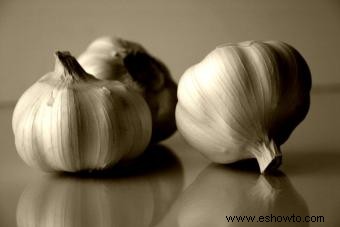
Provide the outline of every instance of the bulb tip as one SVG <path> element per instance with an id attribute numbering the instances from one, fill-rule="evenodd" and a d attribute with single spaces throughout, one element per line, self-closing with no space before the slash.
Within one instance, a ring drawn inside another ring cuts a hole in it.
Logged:
<path id="1" fill-rule="evenodd" d="M 260 143 L 260 144 L 257 148 L 252 150 L 252 152 L 255 157 L 256 158 L 260 168 L 260 173 L 275 171 L 281 165 L 282 161 L 282 154 L 279 148 L 278 148 L 273 140 L 269 141 L 271 142 L 265 143 L 267 142 Z"/>
<path id="2" fill-rule="evenodd" d="M 76 58 L 72 56 L 72 54 L 68 51 L 59 51 L 59 50 L 55 52 L 56 60 L 55 72 L 56 71 L 60 71 L 64 74 L 68 74 L 78 79 L 85 76 L 87 74 L 78 62 Z"/>
<path id="3" fill-rule="evenodd" d="M 62 51 L 56 50 L 58 51 L 55 51 L 56 58 L 57 56 L 60 60 L 60 58 L 64 58 L 68 56 L 72 56 L 70 52 L 68 51 Z"/>

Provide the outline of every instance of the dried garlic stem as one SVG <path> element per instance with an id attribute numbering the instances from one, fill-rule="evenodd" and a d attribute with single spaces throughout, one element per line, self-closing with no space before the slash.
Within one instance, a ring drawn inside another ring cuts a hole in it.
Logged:
<path id="1" fill-rule="evenodd" d="M 266 169 L 271 168 L 276 168 L 281 165 L 282 155 L 282 154 L 279 148 L 278 148 L 273 140 L 272 140 L 268 143 L 264 142 L 260 143 L 258 147 L 251 150 L 251 152 L 255 157 L 256 158 L 260 168 L 261 173 L 263 173 Z"/>
<path id="2" fill-rule="evenodd" d="M 73 56 L 67 51 L 58 51 L 54 54 L 56 55 L 56 60 L 55 71 L 58 71 L 62 73 L 66 78 L 70 75 L 73 79 L 80 80 L 80 79 L 84 79 L 89 76 L 88 75 Z"/>

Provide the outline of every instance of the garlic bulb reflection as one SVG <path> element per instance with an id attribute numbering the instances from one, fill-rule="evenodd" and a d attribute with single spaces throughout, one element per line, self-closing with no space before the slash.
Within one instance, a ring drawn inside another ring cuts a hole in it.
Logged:
<path id="1" fill-rule="evenodd" d="M 101 169 L 112 165 L 122 159 L 127 159 L 135 157 L 143 152 L 150 140 L 151 134 L 151 114 L 143 98 L 127 85 L 117 81 L 100 81 L 84 71 L 75 59 L 67 52 L 57 52 L 55 70 L 42 77 L 24 93 L 16 105 L 13 115 L 12 125 L 15 137 L 15 145 L 20 156 L 29 166 L 37 166 L 44 170 L 59 170 L 72 172 L 87 169 Z"/>
<path id="2" fill-rule="evenodd" d="M 115 181 L 111 180 L 103 180 L 68 178 L 50 178 L 34 184 L 27 188 L 21 196 L 17 209 L 17 225 L 20 227 L 44 227 L 48 226 L 79 227 L 88 227 L 92 226 L 105 227 L 117 226 L 126 227 L 138 226 L 147 227 L 152 221 L 154 210 L 153 192 L 148 182 L 141 179 L 137 179 L 130 181 L 123 179 Z"/>
<path id="3" fill-rule="evenodd" d="M 109 172 L 101 171 L 96 174 L 92 172 L 93 175 L 74 175 L 70 176 L 66 175 L 52 175 L 46 176 L 28 185 L 23 192 L 18 202 L 17 209 L 17 223 L 18 227 L 51 227 L 55 226 L 72 227 L 109 227 L 113 226 L 124 227 L 144 227 L 155 226 L 162 218 L 178 195 L 182 187 L 182 172 L 177 159 L 164 147 L 157 147 L 143 163 L 138 162 L 126 169 L 116 172 L 109 170 Z M 153 158 L 155 155 L 158 161 L 156 164 Z"/>
<path id="4" fill-rule="evenodd" d="M 305 117 L 309 109 L 311 81 L 310 71 L 304 59 L 294 48 L 287 44 L 279 41 L 252 41 L 236 44 L 227 44 L 219 46 L 209 54 L 199 63 L 189 68 L 180 79 L 178 90 L 178 104 L 176 110 L 177 127 L 189 143 L 198 149 L 207 157 L 216 163 L 229 163 L 248 158 L 256 158 L 262 173 L 271 162 L 275 168 L 280 164 L 281 154 L 279 146 L 285 142 L 293 130 Z"/>
<path id="5" fill-rule="evenodd" d="M 159 60 L 150 55 L 140 44 L 119 38 L 101 37 L 92 42 L 84 53 L 79 56 L 78 61 L 83 66 L 86 71 L 100 79 L 127 81 L 144 97 L 151 111 L 152 117 L 152 135 L 151 142 L 158 142 L 167 138 L 173 134 L 176 130 L 175 115 L 175 109 L 177 102 L 177 86 L 172 79 L 169 71 L 165 65 Z"/>
<path id="6" fill-rule="evenodd" d="M 269 226 L 273 227 L 280 226 L 308 226 L 308 222 L 303 222 L 303 218 L 309 214 L 306 202 L 294 188 L 290 181 L 284 174 L 280 173 L 276 175 L 260 175 L 250 171 L 246 171 L 229 168 L 222 166 L 211 165 L 204 170 L 199 175 L 196 179 L 185 191 L 172 207 L 178 211 L 177 218 L 180 227 L 195 227 L 218 226 L 230 227 L 235 226 Z M 259 219 L 259 216 L 264 216 L 263 222 L 247 222 L 227 221 L 226 216 L 255 216 Z M 271 216 L 292 216 L 290 215 L 301 216 L 301 222 L 289 222 L 279 221 L 275 222 Z"/>

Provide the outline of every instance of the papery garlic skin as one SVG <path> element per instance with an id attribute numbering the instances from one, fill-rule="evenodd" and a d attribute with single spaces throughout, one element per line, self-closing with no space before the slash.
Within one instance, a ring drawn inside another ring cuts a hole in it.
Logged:
<path id="1" fill-rule="evenodd" d="M 159 60 L 149 54 L 143 46 L 138 43 L 126 40 L 121 38 L 104 36 L 93 41 L 84 52 L 78 58 L 79 62 L 85 70 L 99 79 L 118 80 L 128 85 L 140 93 L 145 99 L 150 109 L 152 116 L 152 135 L 151 142 L 156 143 L 170 137 L 176 131 L 175 114 L 175 110 L 177 102 L 177 84 L 173 81 L 170 73 L 166 66 Z"/>
<path id="2" fill-rule="evenodd" d="M 100 169 L 108 167 L 123 159 L 133 158 L 141 154 L 149 143 L 151 136 L 151 114 L 144 99 L 136 92 L 118 81 L 101 81 L 86 73 L 72 56 L 66 52 L 57 52 L 55 70 L 42 77 L 23 94 L 16 105 L 13 115 L 12 126 L 15 137 L 15 145 L 20 156 L 28 165 L 38 167 L 47 171 L 65 171 L 72 172 L 90 169 Z"/>
<path id="3" fill-rule="evenodd" d="M 310 100 L 311 78 L 310 72 L 307 64 L 301 55 L 292 47 L 284 42 L 276 41 L 249 41 L 236 44 L 226 44 L 219 46 L 205 57 L 201 62 L 187 69 L 179 81 L 178 94 L 178 103 L 176 109 L 176 115 L 177 127 L 187 141 L 199 150 L 208 158 L 217 163 L 230 163 L 249 158 L 256 158 L 259 164 L 262 173 L 274 159 L 279 162 L 274 164 L 279 166 L 281 155 L 279 146 L 285 142 L 293 130 L 305 117 L 309 109 Z"/>
<path id="4" fill-rule="evenodd" d="M 99 79 L 112 80 L 121 80 L 125 77 L 129 77 L 128 73 L 123 63 L 123 57 L 121 53 L 123 49 L 118 43 L 118 40 L 110 37 L 105 36 L 95 40 L 89 45 L 85 52 L 80 55 L 77 59 L 80 64 L 81 64 L 85 71 Z"/>

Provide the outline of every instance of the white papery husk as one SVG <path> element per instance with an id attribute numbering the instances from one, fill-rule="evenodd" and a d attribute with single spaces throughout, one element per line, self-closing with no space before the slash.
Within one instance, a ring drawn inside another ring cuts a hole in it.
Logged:
<path id="1" fill-rule="evenodd" d="M 25 92 L 19 100 L 13 113 L 12 126 L 15 137 L 15 145 L 20 156 L 29 166 L 35 166 L 48 171 L 54 170 L 75 172 L 80 170 L 105 168 L 115 164 L 120 160 L 135 157 L 142 153 L 150 141 L 151 133 L 151 114 L 144 99 L 136 92 L 118 81 L 101 81 L 86 73 L 69 72 L 57 57 L 55 72 L 49 73 L 40 79 Z"/>
<path id="2" fill-rule="evenodd" d="M 261 42 L 252 41 L 235 44 L 226 44 L 218 47 L 210 53 L 199 63 L 189 68 L 180 79 L 178 90 L 178 97 L 179 101 L 176 108 L 176 115 L 177 127 L 187 141 L 214 162 L 223 163 L 229 163 L 248 158 L 256 158 L 262 173 L 273 160 L 281 157 L 279 145 L 287 139 L 291 131 L 305 116 L 309 107 L 309 95 L 310 85 L 303 86 L 305 77 L 310 79 L 309 71 L 305 69 L 298 64 L 302 57 L 290 46 L 282 42 L 277 41 Z M 296 124 L 289 126 L 282 138 L 276 140 L 270 131 L 277 131 L 297 115 Z M 306 71 L 306 75 L 301 76 L 299 67 Z"/>

